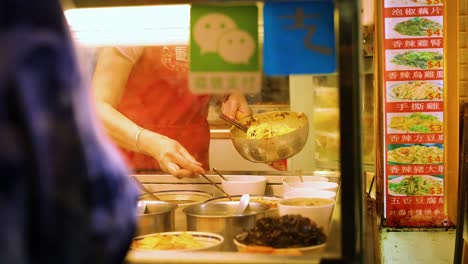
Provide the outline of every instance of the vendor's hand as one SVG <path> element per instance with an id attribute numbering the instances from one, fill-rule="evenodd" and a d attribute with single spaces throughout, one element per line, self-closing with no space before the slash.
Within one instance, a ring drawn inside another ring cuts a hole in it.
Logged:
<path id="1" fill-rule="evenodd" d="M 232 118 L 238 119 L 238 120 L 248 116 L 252 115 L 252 113 L 244 95 L 237 93 L 233 93 L 228 96 L 226 100 L 222 103 L 221 110 L 222 113 Z"/>
<path id="2" fill-rule="evenodd" d="M 165 172 L 169 173 L 178 178 L 191 177 L 198 177 L 199 173 L 203 173 L 204 171 L 200 162 L 196 161 L 194 157 L 177 141 L 165 136 L 147 131 L 152 134 L 151 135 L 150 143 L 145 145 L 147 148 L 146 152 L 155 158 L 159 163 L 161 169 Z"/>

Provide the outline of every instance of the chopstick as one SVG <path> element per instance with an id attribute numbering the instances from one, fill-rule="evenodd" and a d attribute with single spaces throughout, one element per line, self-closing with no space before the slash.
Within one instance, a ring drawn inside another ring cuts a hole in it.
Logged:
<path id="1" fill-rule="evenodd" d="M 147 194 L 152 198 L 155 200 L 161 200 L 157 196 L 152 193 L 154 192 L 149 191 L 138 179 L 137 177 L 133 177 L 139 187 Z"/>
<path id="2" fill-rule="evenodd" d="M 213 168 L 213 172 L 214 170 L 224 181 L 228 181 L 228 179 L 221 174 L 216 168 Z"/>
<path id="3" fill-rule="evenodd" d="M 232 201 L 232 199 L 230 195 L 226 193 L 223 189 L 216 185 L 216 183 L 215 183 L 208 178 L 205 174 L 201 173 L 199 173 L 199 174 L 212 184 L 212 185 L 224 193 L 229 199 L 230 200 Z"/>
<path id="4" fill-rule="evenodd" d="M 233 119 L 227 116 L 222 113 L 220 113 L 219 117 L 243 131 L 246 132 L 248 131 L 248 127 L 241 123 L 235 119 Z"/>

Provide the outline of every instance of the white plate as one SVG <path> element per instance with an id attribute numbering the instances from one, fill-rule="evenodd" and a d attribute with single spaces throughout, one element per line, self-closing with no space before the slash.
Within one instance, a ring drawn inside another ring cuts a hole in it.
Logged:
<path id="1" fill-rule="evenodd" d="M 430 178 L 441 183 L 443 187 L 443 179 L 429 175 L 415 175 L 412 177 L 419 177 Z M 401 182 L 404 178 L 407 178 L 411 176 L 400 176 L 387 181 L 390 183 L 397 183 Z M 388 189 L 388 193 L 393 196 L 413 196 L 411 195 L 397 193 L 392 190 L 389 187 Z M 442 194 L 427 194 L 423 196 L 427 196 L 443 196 L 443 192 Z M 418 196 L 422 196 L 423 195 L 416 195 Z"/>
<path id="2" fill-rule="evenodd" d="M 184 249 L 169 249 L 165 250 L 161 249 L 148 249 L 130 248 L 130 250 L 141 251 L 152 251 L 156 252 L 161 251 L 215 251 L 219 250 L 221 245 L 224 241 L 224 237 L 218 234 L 208 232 L 188 231 L 178 231 L 174 232 L 167 232 L 155 233 L 142 236 L 135 237 L 134 240 L 141 239 L 141 238 L 154 236 L 158 234 L 161 235 L 179 235 L 183 233 L 188 233 L 197 241 L 204 245 L 198 248 Z"/>
<path id="3" fill-rule="evenodd" d="M 426 81 L 424 82 L 432 83 L 436 85 L 440 88 L 441 95 L 441 99 L 435 99 L 431 100 L 427 99 L 416 100 L 408 99 L 401 99 L 395 96 L 392 91 L 393 91 L 393 89 L 400 85 L 404 84 L 406 82 L 401 82 L 390 85 L 387 89 L 387 101 L 390 102 L 403 102 L 407 101 L 408 102 L 437 101 L 442 101 L 443 99 L 443 86 L 442 82 L 438 81 Z"/>

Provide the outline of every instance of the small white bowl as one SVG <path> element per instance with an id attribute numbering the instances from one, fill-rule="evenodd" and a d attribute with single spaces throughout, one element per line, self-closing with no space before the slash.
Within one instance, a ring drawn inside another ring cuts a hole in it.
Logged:
<path id="1" fill-rule="evenodd" d="M 277 255 L 319 255 L 324 252 L 325 246 L 326 248 L 326 243 L 321 244 L 313 246 L 306 247 L 290 248 L 273 248 L 263 247 L 249 246 L 239 242 L 234 238 L 234 243 L 238 251 L 242 253 L 268 253 Z M 270 252 L 267 250 L 271 250 Z"/>
<path id="2" fill-rule="evenodd" d="M 327 182 L 330 180 L 326 177 L 320 176 L 298 176 L 292 175 L 294 176 L 283 176 L 282 178 L 282 182 L 284 183 L 301 182 L 301 177 L 303 182 Z"/>
<path id="3" fill-rule="evenodd" d="M 286 199 L 287 198 L 296 198 L 300 197 L 309 198 L 315 198 L 313 197 L 320 198 L 324 198 L 335 199 L 336 195 L 336 193 L 331 191 L 317 189 L 313 189 L 303 188 L 302 189 L 298 189 L 284 193 L 283 197 Z"/>
<path id="4" fill-rule="evenodd" d="M 222 187 L 224 191 L 230 195 L 241 195 L 245 194 L 256 195 L 264 195 L 266 186 L 266 176 L 250 175 L 225 175 L 228 181 L 222 180 Z"/>
<path id="5" fill-rule="evenodd" d="M 146 251 L 152 251 L 156 252 L 163 251 L 219 251 L 221 246 L 224 241 L 224 237 L 218 234 L 208 232 L 188 231 L 180 231 L 176 232 L 167 232 L 155 233 L 142 236 L 135 237 L 131 246 L 129 250 Z M 186 233 L 191 235 L 194 239 L 202 245 L 201 247 L 184 249 L 150 249 L 136 248 L 133 243 L 137 240 L 142 239 L 149 237 L 158 235 L 167 236 L 178 236 L 182 234 L 182 233 Z"/>
<path id="6" fill-rule="evenodd" d="M 310 219 L 316 223 L 318 227 L 322 227 L 325 234 L 328 234 L 329 227 L 335 203 L 335 199 L 325 198 L 310 198 L 298 197 L 296 198 L 288 198 L 281 200 L 278 204 L 278 212 L 280 216 L 287 215 L 293 215 L 297 214 L 301 215 Z M 322 204 L 312 205 L 312 203 L 320 203 Z"/>
<path id="7" fill-rule="evenodd" d="M 332 182 L 293 182 L 287 184 L 288 190 L 285 192 L 289 191 L 293 191 L 298 189 L 300 190 L 305 188 L 312 189 L 328 190 L 329 191 L 336 192 L 338 188 L 338 183 Z"/>
<path id="8" fill-rule="evenodd" d="M 327 182 L 330 180 L 326 177 L 318 176 L 301 176 L 303 177 L 295 176 L 283 176 L 281 179 L 283 186 L 283 193 L 290 191 L 290 189 L 289 185 L 293 183 L 301 182 Z"/>

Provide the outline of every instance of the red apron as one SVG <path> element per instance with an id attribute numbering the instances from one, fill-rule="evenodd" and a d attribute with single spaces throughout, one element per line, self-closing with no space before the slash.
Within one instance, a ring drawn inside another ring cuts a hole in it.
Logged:
<path id="1" fill-rule="evenodd" d="M 210 139 L 209 126 L 207 120 L 209 99 L 209 95 L 193 95 L 188 88 L 188 69 L 187 46 L 145 47 L 140 58 L 132 70 L 126 85 L 125 91 L 117 108 L 120 112 L 138 125 L 151 131 L 165 135 L 181 143 L 198 161 L 202 162 L 205 169 L 209 170 L 209 145 Z M 122 149 L 125 157 L 131 167 L 136 170 L 152 170 L 160 168 L 157 160 L 149 156 Z"/>

